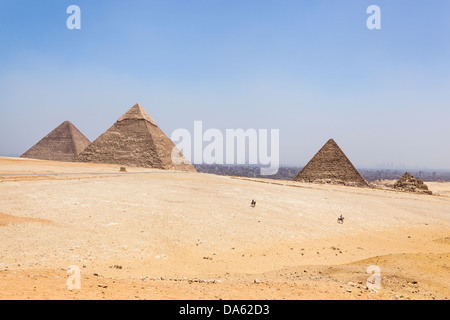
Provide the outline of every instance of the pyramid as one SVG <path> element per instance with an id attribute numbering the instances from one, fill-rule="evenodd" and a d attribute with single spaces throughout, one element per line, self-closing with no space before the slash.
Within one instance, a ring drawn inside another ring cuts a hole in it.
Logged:
<path id="1" fill-rule="evenodd" d="M 360 174 L 346 156 L 333 139 L 330 139 L 317 153 L 310 161 L 297 175 L 293 180 L 295 181 L 340 184 L 365 187 L 369 185 Z"/>
<path id="2" fill-rule="evenodd" d="M 421 180 L 414 177 L 410 174 L 407 172 L 394 184 L 393 188 L 409 192 L 415 192 L 428 194 L 432 194 L 433 193 L 429 190 L 427 185 Z"/>
<path id="3" fill-rule="evenodd" d="M 20 156 L 23 158 L 28 158 L 44 160 L 63 161 L 71 162 L 91 143 L 70 121 L 66 121 L 52 131 L 22 155 Z"/>
<path id="4" fill-rule="evenodd" d="M 92 143 L 77 157 L 76 161 L 81 162 L 87 162 L 113 164 L 128 166 L 190 171 L 197 172 L 190 162 L 186 163 L 176 164 L 172 161 L 171 153 L 175 145 L 163 132 L 156 124 L 155 122 L 138 103 L 132 107 L 122 116 L 105 132 Z"/>

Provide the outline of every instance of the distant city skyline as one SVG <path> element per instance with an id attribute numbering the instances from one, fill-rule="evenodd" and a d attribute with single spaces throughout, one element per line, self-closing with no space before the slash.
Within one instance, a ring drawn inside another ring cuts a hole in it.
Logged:
<path id="1" fill-rule="evenodd" d="M 169 138 L 176 129 L 193 130 L 194 121 L 202 121 L 206 129 L 280 129 L 280 166 L 304 166 L 329 139 L 333 138 L 357 168 L 381 168 L 380 165 L 401 164 L 406 169 L 450 170 L 450 40 L 449 1 L 379 1 L 351 0 L 345 2 L 288 0 L 146 1 L 100 1 L 2 0 L 0 6 L 0 156 L 19 156 L 63 122 L 69 120 L 92 142 L 135 103 L 140 103 Z M 377 4 L 381 13 L 381 29 L 369 29 L 367 7 Z M 77 5 L 81 10 L 80 29 L 69 29 L 67 7 Z"/>

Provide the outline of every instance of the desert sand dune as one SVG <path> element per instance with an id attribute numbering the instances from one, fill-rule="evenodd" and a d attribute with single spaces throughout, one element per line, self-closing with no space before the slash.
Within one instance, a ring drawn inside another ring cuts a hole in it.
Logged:
<path id="1" fill-rule="evenodd" d="M 176 172 L 139 168 L 126 168 L 129 173 L 119 173 L 119 166 L 81 163 L 71 163 L 0 158 L 0 299 L 318 299 L 449 299 L 450 292 L 450 183 L 427 183 L 434 195 L 413 194 L 397 191 L 263 179 L 240 178 L 188 172 Z M 69 291 L 66 287 L 67 268 L 71 265 L 80 266 L 82 289 Z M 369 276 L 366 272 L 369 265 L 378 265 L 381 273 L 381 289 L 375 290 L 366 287 Z M 337 224 L 336 220 L 342 214 L 345 218 L 344 224 Z M 249 206 L 252 199 L 257 201 L 256 207 Z"/>

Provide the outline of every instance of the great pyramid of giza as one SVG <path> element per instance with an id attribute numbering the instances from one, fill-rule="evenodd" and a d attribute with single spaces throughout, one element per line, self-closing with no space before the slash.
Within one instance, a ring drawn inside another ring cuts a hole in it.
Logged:
<path id="1" fill-rule="evenodd" d="M 65 121 L 38 142 L 21 156 L 23 158 L 28 158 L 44 160 L 62 161 L 71 162 L 91 143 L 70 121 Z"/>
<path id="2" fill-rule="evenodd" d="M 432 191 L 429 190 L 427 185 L 421 180 L 416 178 L 407 172 L 394 184 L 393 188 L 396 189 L 409 192 L 415 192 L 428 194 L 432 194 Z"/>
<path id="3" fill-rule="evenodd" d="M 177 164 L 172 161 L 172 151 L 175 145 L 163 132 L 156 124 L 155 122 L 138 103 L 132 107 L 122 116 L 105 132 L 92 143 L 77 157 L 76 161 L 81 162 L 87 162 L 113 164 L 128 166 L 190 171 L 197 172 L 191 163 L 185 163 Z"/>
<path id="4" fill-rule="evenodd" d="M 316 154 L 302 170 L 297 175 L 293 180 L 295 181 L 340 184 L 356 186 L 368 186 L 367 182 L 356 169 L 333 139 L 330 139 Z"/>

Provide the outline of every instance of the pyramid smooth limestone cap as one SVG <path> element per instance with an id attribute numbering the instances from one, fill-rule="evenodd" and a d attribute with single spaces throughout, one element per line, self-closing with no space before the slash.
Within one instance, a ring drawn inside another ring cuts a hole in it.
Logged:
<path id="1" fill-rule="evenodd" d="M 154 121 L 149 115 L 139 104 L 135 104 L 134 106 L 130 108 L 127 112 L 118 119 L 118 121 L 122 121 L 127 119 L 142 120 L 142 119 L 147 121 L 153 124 L 153 125 L 157 125 Z"/>

